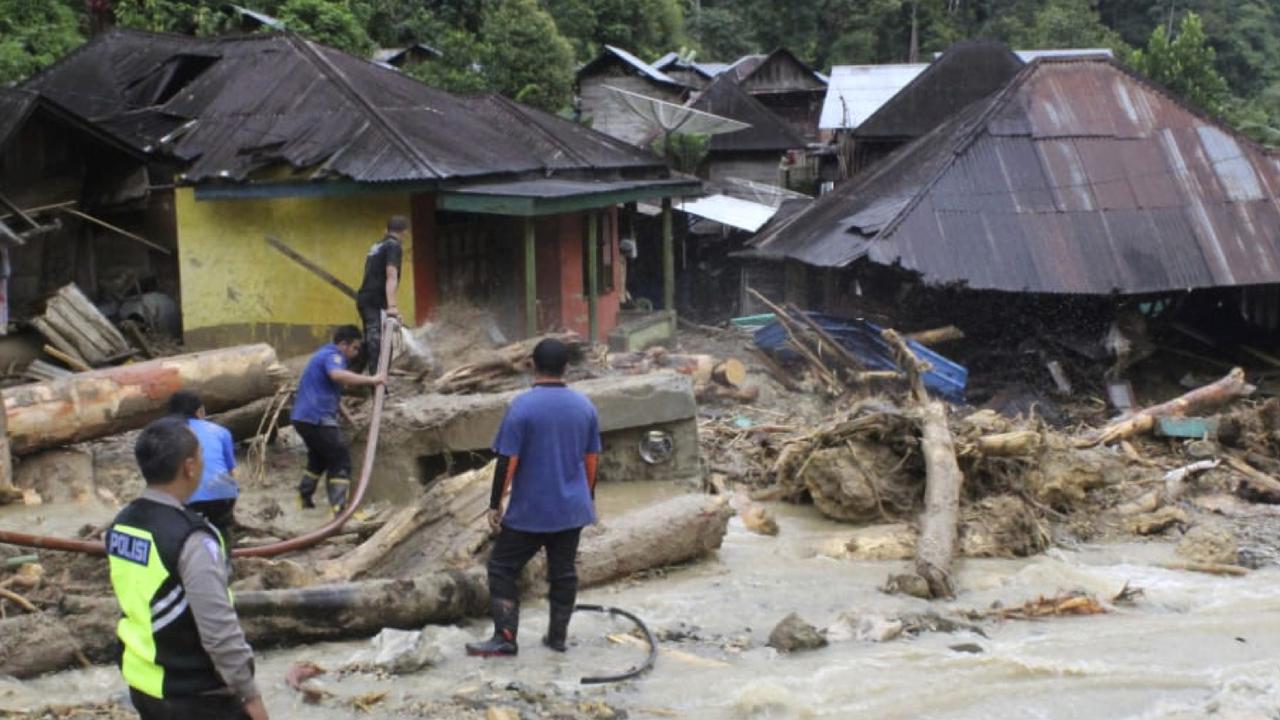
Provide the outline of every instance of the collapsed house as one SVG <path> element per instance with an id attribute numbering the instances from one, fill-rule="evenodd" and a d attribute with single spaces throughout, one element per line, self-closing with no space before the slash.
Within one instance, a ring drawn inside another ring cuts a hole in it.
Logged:
<path id="1" fill-rule="evenodd" d="M 172 190 L 151 180 L 164 172 L 164 168 L 149 161 L 142 151 L 49 98 L 27 90 L 0 87 L 0 269 L 0 334 L 7 333 L 10 320 L 24 322 L 39 314 L 42 299 L 67 283 L 76 283 L 101 300 L 114 317 L 126 318 L 145 301 L 176 297 L 177 261 L 172 240 Z"/>
<path id="2" fill-rule="evenodd" d="M 1275 329 L 1274 288 L 1280 281 L 1280 159 L 1106 56 L 1040 58 L 1022 67 L 999 91 L 970 105 L 794 217 L 776 219 L 751 241 L 747 264 L 745 284 L 779 289 L 787 301 L 849 317 L 925 317 L 998 336 L 1017 332 L 996 311 L 1062 325 L 1078 307 L 1113 308 L 1117 298 L 1133 298 L 1135 308 L 1149 316 L 1175 305 L 1199 307 L 1218 331 L 1239 320 Z"/>
<path id="3" fill-rule="evenodd" d="M 169 219 L 170 230 L 155 230 L 158 244 L 176 247 L 184 339 L 194 349 L 265 340 L 287 355 L 312 349 L 334 324 L 356 321 L 355 305 L 340 287 L 358 285 L 366 251 L 393 213 L 412 218 L 399 301 L 410 323 L 425 320 L 445 301 L 460 300 L 493 310 L 505 335 L 519 337 L 564 328 L 598 339 L 617 325 L 620 275 L 618 205 L 642 199 L 664 199 L 698 192 L 697 181 L 672 174 L 656 157 L 586 127 L 491 94 L 465 98 L 434 89 L 389 69 L 287 33 L 200 39 L 115 29 L 105 32 L 25 84 L 24 89 L 64 107 L 72 117 L 120 139 L 130 151 L 174 169 L 168 177 L 154 176 L 142 190 Z M 336 284 L 296 265 L 297 256 L 337 280 Z M 172 186 L 172 204 L 166 209 L 162 193 Z M 656 238 L 650 252 L 662 253 Z"/>

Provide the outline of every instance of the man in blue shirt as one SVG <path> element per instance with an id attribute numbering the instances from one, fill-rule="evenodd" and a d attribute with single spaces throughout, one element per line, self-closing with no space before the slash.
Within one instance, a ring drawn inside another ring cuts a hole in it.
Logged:
<path id="1" fill-rule="evenodd" d="M 546 338 L 533 349 L 534 387 L 515 398 L 509 407 L 492 448 L 498 459 L 494 476 L 488 517 L 492 529 L 500 530 L 487 565 L 494 633 L 488 641 L 467 644 L 468 655 L 487 656 L 516 655 L 519 612 L 517 580 L 526 563 L 542 548 L 546 549 L 549 581 L 550 623 L 543 644 L 558 652 L 566 651 L 567 627 L 575 606 L 577 587 L 576 558 L 581 528 L 595 522 L 594 495 L 597 463 L 601 447 L 597 411 L 586 396 L 565 386 L 563 378 L 570 353 L 561 341 Z M 510 493 L 505 515 L 500 508 L 504 493 Z"/>
<path id="2" fill-rule="evenodd" d="M 367 386 L 385 384 L 386 374 L 366 376 L 348 370 L 348 364 L 361 353 L 361 330 L 351 325 L 344 325 L 336 329 L 332 342 L 318 349 L 308 362 L 299 381 L 291 414 L 291 422 L 308 449 L 307 466 L 298 490 L 303 508 L 315 508 L 313 497 L 321 477 L 325 476 L 327 496 L 333 513 L 338 514 L 346 504 L 351 472 L 351 461 L 349 449 L 340 432 L 338 422 L 342 386 Z"/>
<path id="3" fill-rule="evenodd" d="M 187 501 L 186 506 L 204 517 L 219 530 L 228 546 L 233 546 L 230 530 L 234 523 L 234 509 L 240 490 L 233 474 L 236 464 L 233 438 L 227 429 L 205 419 L 206 411 L 202 399 L 195 392 L 183 390 L 172 395 L 168 404 L 169 413 L 182 418 L 198 439 L 203 459 L 203 470 L 199 486 Z"/>

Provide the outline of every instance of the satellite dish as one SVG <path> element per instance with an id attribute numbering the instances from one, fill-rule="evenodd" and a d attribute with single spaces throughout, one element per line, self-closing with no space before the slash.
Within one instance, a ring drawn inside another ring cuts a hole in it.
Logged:
<path id="1" fill-rule="evenodd" d="M 734 132 L 751 126 L 747 123 L 701 111 L 677 104 L 651 98 L 647 96 L 610 86 L 604 86 L 609 90 L 617 94 L 629 109 L 665 134 L 682 133 L 713 135 Z"/>

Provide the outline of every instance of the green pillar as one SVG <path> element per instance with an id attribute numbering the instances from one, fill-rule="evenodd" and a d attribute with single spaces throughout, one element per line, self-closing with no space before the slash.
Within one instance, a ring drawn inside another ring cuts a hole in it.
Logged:
<path id="1" fill-rule="evenodd" d="M 524 218 L 525 294 L 526 336 L 531 337 L 536 336 L 538 331 L 537 320 L 537 290 L 536 267 L 535 234 L 534 218 L 529 217 Z"/>
<path id="2" fill-rule="evenodd" d="M 586 291 L 588 303 L 589 343 L 597 343 L 599 334 L 597 300 L 599 284 L 598 279 L 598 235 L 599 215 L 594 212 L 588 212 L 583 215 L 588 226 L 587 239 L 588 249 L 586 258 L 587 268 L 587 286 Z"/>
<path id="3" fill-rule="evenodd" d="M 661 202 L 662 216 L 662 230 L 663 256 L 662 260 L 663 272 L 663 300 L 664 308 L 673 313 L 675 312 L 675 271 L 674 244 L 672 218 L 672 202 L 670 197 L 664 197 Z"/>

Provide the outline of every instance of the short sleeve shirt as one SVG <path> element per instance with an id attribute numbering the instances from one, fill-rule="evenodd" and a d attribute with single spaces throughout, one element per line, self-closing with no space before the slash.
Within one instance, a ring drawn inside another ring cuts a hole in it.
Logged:
<path id="1" fill-rule="evenodd" d="M 595 521 L 595 512 L 586 477 L 585 455 L 599 453 L 601 448 L 597 410 L 586 396 L 564 385 L 537 385 L 513 400 L 503 420 L 492 448 L 495 453 L 518 458 L 509 504 L 503 519 L 503 525 L 519 531 L 547 533 L 583 527 Z"/>
<path id="2" fill-rule="evenodd" d="M 386 309 L 386 296 L 387 266 L 394 266 L 399 274 L 401 272 L 403 249 L 396 237 L 388 236 L 371 246 L 367 255 L 362 283 L 357 295 L 358 305 L 381 309 Z"/>
<path id="3" fill-rule="evenodd" d="M 300 379 L 291 415 L 291 421 L 336 426 L 341 394 L 341 387 L 328 376 L 331 370 L 346 370 L 348 365 L 345 357 L 337 346 L 331 343 L 320 348 L 309 360 Z"/>
<path id="4" fill-rule="evenodd" d="M 237 497 L 239 493 L 238 486 L 229 474 L 236 466 L 233 437 L 227 429 L 215 423 L 197 418 L 192 418 L 187 421 L 188 427 L 193 431 L 200 443 L 204 469 L 200 484 L 195 493 L 188 499 L 187 503 L 231 499 Z"/>

